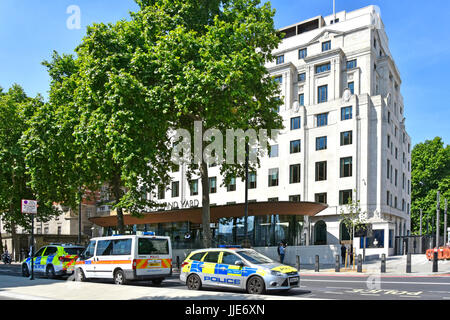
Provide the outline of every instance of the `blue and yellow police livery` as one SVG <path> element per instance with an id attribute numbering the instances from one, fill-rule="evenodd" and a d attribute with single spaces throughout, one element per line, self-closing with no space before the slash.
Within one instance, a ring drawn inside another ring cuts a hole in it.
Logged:
<path id="1" fill-rule="evenodd" d="M 33 267 L 34 272 L 44 275 L 49 278 L 54 278 L 57 276 L 61 276 L 68 275 L 74 272 L 75 262 L 79 255 L 84 249 L 84 247 L 70 244 L 51 244 L 41 248 L 34 254 L 33 261 L 34 266 Z M 31 270 L 31 257 L 29 257 L 22 262 L 22 275 L 25 277 L 29 277 Z"/>
<path id="2" fill-rule="evenodd" d="M 205 286 L 225 287 L 245 290 L 249 293 L 254 294 L 262 294 L 267 291 L 278 290 L 288 290 L 293 287 L 299 287 L 300 279 L 297 269 L 289 266 L 278 263 L 252 249 L 230 248 L 212 248 L 193 251 L 185 260 L 181 266 L 180 281 L 186 284 L 189 289 L 194 290 L 198 290 Z"/>

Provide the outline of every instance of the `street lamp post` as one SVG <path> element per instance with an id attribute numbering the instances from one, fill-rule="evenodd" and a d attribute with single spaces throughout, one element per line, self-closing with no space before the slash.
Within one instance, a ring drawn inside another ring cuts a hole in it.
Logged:
<path id="1" fill-rule="evenodd" d="M 246 151 L 245 158 L 245 198 L 244 217 L 245 215 L 244 222 L 244 243 L 247 247 L 249 241 L 248 240 L 248 185 L 249 167 L 248 169 L 249 163 L 249 148 L 248 141 L 245 146 L 245 153 Z"/>
<path id="2" fill-rule="evenodd" d="M 439 248 L 439 238 L 440 234 L 439 230 L 440 210 L 440 193 L 441 192 L 437 191 L 437 203 L 436 220 L 436 248 Z"/>

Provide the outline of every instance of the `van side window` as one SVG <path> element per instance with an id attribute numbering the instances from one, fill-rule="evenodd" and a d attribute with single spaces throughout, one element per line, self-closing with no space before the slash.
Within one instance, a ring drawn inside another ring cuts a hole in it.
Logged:
<path id="1" fill-rule="evenodd" d="M 130 255 L 131 253 L 131 249 L 132 239 L 122 239 L 118 240 L 113 240 L 113 246 L 112 255 Z"/>
<path id="2" fill-rule="evenodd" d="M 111 240 L 99 240 L 97 246 L 97 256 L 107 255 L 111 255 L 112 251 L 113 245 Z"/>
<path id="3" fill-rule="evenodd" d="M 88 246 L 85 250 L 84 253 L 84 257 L 87 259 L 92 258 L 94 255 L 94 253 L 96 241 L 90 241 L 89 245 Z"/>

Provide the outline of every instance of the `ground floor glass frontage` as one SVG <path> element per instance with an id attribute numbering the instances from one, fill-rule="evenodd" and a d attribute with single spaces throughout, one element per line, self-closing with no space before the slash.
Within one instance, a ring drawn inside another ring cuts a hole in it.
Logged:
<path id="1" fill-rule="evenodd" d="M 290 246 L 304 245 L 304 239 L 302 239 L 304 218 L 303 216 L 287 215 L 278 215 L 259 216 L 249 216 L 247 222 L 248 225 L 247 230 L 248 238 L 253 247 L 275 246 L 284 240 Z M 171 237 L 172 245 L 174 249 L 181 249 L 202 248 L 202 225 L 188 222 L 173 222 L 171 223 L 163 223 L 126 226 L 126 234 L 132 234 L 149 231 L 153 232 L 157 235 Z M 226 245 L 241 244 L 245 237 L 244 232 L 245 217 L 237 218 L 221 218 L 218 223 L 211 223 L 213 246 L 222 245 Z M 114 227 L 103 229 L 103 235 L 111 235 L 116 233 Z"/>

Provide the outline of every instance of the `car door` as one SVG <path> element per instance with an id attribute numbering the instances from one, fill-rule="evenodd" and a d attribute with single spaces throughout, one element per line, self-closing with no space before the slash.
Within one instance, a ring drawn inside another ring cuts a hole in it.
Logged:
<path id="1" fill-rule="evenodd" d="M 223 282 L 226 286 L 238 288 L 242 288 L 245 283 L 243 276 L 243 267 L 235 264 L 238 261 L 243 261 L 240 257 L 235 254 L 231 252 L 224 251 L 221 256 L 217 268 L 219 272 L 219 276 Z"/>
<path id="2" fill-rule="evenodd" d="M 86 248 L 82 254 L 81 254 L 76 263 L 77 268 L 80 267 L 84 272 L 84 274 L 86 278 L 90 278 L 95 277 L 95 266 L 94 262 L 96 246 L 97 241 L 95 240 L 91 240 Z"/>
<path id="3" fill-rule="evenodd" d="M 34 254 L 33 259 L 33 268 L 35 272 L 43 272 L 45 271 L 44 268 L 45 265 L 41 265 L 41 260 L 43 255 L 46 248 L 47 247 L 42 247 Z"/>
<path id="4" fill-rule="evenodd" d="M 218 263 L 219 257 L 221 253 L 220 251 L 210 251 L 203 257 L 202 262 L 203 262 L 202 269 L 201 278 L 203 283 L 206 285 L 220 286 L 222 284 L 219 277 L 218 278 L 218 273 L 216 276 L 216 267 Z"/>
<path id="5" fill-rule="evenodd" d="M 41 259 L 41 265 L 44 265 L 44 271 L 46 270 L 46 266 L 49 264 L 52 264 L 52 266 L 54 262 L 54 258 L 57 254 L 57 247 L 53 246 L 48 246 L 45 251 L 42 258 Z M 57 261 L 59 262 L 60 261 L 56 259 L 56 261 Z M 55 271 L 57 270 L 55 269 L 54 269 Z"/>

